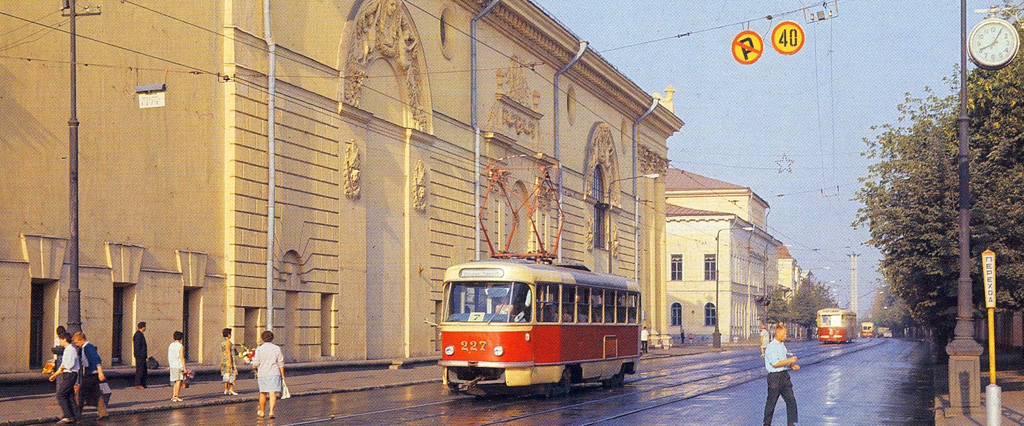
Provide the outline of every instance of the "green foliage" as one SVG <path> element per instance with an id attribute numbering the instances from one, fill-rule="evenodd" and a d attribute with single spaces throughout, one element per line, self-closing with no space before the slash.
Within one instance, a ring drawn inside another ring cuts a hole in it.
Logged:
<path id="1" fill-rule="evenodd" d="M 889 291 L 898 298 L 914 321 L 934 327 L 940 336 L 948 336 L 955 321 L 958 271 L 958 229 L 957 118 L 959 114 L 958 81 L 949 78 L 950 95 L 940 96 L 926 88 L 926 97 L 921 99 L 908 96 L 899 109 L 898 125 L 887 124 L 876 128 L 881 133 L 873 139 L 867 141 L 866 157 L 877 160 L 863 180 L 864 186 L 856 198 L 863 203 L 854 226 L 868 226 L 871 236 L 870 243 L 880 249 L 883 255 L 880 271 L 890 284 Z M 990 248 L 997 253 L 997 298 L 1000 308 L 1016 310 L 1024 306 L 1024 231 L 1020 225 L 1024 220 L 1024 80 L 1024 62 L 1019 58 L 1008 67 L 998 71 L 974 70 L 968 76 L 968 109 L 970 136 L 971 248 L 974 303 L 982 303 L 979 264 L 981 252 Z"/>
<path id="2" fill-rule="evenodd" d="M 791 294 L 787 290 L 779 289 L 771 295 L 771 301 L 766 310 L 766 320 L 771 323 L 781 322 L 798 324 L 807 327 L 811 327 L 815 325 L 817 311 L 824 308 L 837 307 L 838 305 L 829 293 L 828 288 L 808 277 L 802 279 L 796 291 Z"/>

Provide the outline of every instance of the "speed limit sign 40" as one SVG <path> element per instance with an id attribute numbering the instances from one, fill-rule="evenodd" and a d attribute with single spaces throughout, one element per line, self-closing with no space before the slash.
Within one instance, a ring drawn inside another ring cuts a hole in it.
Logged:
<path id="1" fill-rule="evenodd" d="M 805 40 L 804 32 L 801 26 L 795 22 L 791 21 L 783 21 L 773 28 L 771 39 L 774 49 L 781 54 L 786 55 L 791 55 L 796 53 L 803 47 Z"/>

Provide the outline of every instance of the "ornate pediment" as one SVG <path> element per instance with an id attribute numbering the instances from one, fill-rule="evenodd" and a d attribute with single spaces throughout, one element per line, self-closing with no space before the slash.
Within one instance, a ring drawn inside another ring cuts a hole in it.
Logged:
<path id="1" fill-rule="evenodd" d="M 591 133 L 591 140 L 587 147 L 587 152 L 585 168 L 586 174 L 584 189 L 584 198 L 589 200 L 590 194 L 586 189 L 593 188 L 593 170 L 596 165 L 601 165 L 606 174 L 604 192 L 609 195 L 610 204 L 618 206 L 620 202 L 619 182 L 616 177 L 619 173 L 618 164 L 611 128 L 607 123 L 600 123 L 595 126 Z"/>
<path id="2" fill-rule="evenodd" d="M 540 119 L 544 116 L 539 111 L 539 92 L 529 87 L 523 72 L 524 62 L 514 54 L 510 59 L 508 67 L 496 71 L 496 90 L 495 97 L 496 101 L 490 112 L 488 127 L 494 131 L 511 135 L 524 135 L 531 141 L 536 141 Z"/>
<path id="3" fill-rule="evenodd" d="M 111 270 L 112 281 L 116 283 L 123 283 L 138 284 L 141 270 L 142 257 L 146 249 L 141 246 L 123 243 L 118 243 L 108 242 L 105 244 L 107 265 Z"/>
<path id="4" fill-rule="evenodd" d="M 354 20 L 344 67 L 344 102 L 354 106 L 359 106 L 361 91 L 370 64 L 377 60 L 385 60 L 392 64 L 404 88 L 401 94 L 388 94 L 400 98 L 408 111 L 409 127 L 426 132 L 432 132 L 429 90 L 426 79 L 426 67 L 418 33 L 407 8 L 401 0 L 370 0 L 362 4 Z"/>

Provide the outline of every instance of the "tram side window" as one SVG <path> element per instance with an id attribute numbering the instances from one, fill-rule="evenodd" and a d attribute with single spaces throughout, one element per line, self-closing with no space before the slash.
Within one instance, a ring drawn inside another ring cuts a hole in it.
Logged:
<path id="1" fill-rule="evenodd" d="M 604 296 L 603 300 L 604 304 L 604 323 L 609 324 L 613 324 L 615 321 L 615 304 L 614 291 L 610 290 L 604 290 Z"/>
<path id="2" fill-rule="evenodd" d="M 603 290 L 597 289 L 591 289 L 591 307 L 592 305 L 591 322 L 594 323 L 599 323 L 603 322 Z"/>
<path id="3" fill-rule="evenodd" d="M 559 285 L 555 284 L 543 284 L 538 286 L 537 302 L 539 321 L 547 323 L 558 322 Z"/>
<path id="4" fill-rule="evenodd" d="M 628 294 L 626 302 L 628 323 L 633 324 L 637 324 L 637 311 L 638 299 L 636 294 Z"/>
<path id="5" fill-rule="evenodd" d="M 561 312 L 562 318 L 561 317 L 563 323 L 571 323 L 575 322 L 575 306 L 577 294 L 577 290 L 576 286 L 566 285 L 562 287 L 562 308 Z"/>
<path id="6" fill-rule="evenodd" d="M 581 323 L 585 323 L 589 322 L 591 288 L 578 288 L 577 303 L 577 322 Z"/>
<path id="7" fill-rule="evenodd" d="M 622 292 L 616 292 L 616 323 L 623 324 L 627 322 L 627 310 L 626 293 Z"/>

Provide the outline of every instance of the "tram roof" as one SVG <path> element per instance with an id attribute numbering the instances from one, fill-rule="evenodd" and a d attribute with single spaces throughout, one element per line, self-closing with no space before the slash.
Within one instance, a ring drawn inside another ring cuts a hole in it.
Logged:
<path id="1" fill-rule="evenodd" d="M 825 308 L 818 311 L 818 314 L 833 314 L 831 315 L 838 314 L 855 314 L 853 311 L 845 309 L 837 308 Z"/>
<path id="2" fill-rule="evenodd" d="M 571 267 L 536 263 L 528 260 L 512 259 L 489 259 L 460 264 L 449 267 L 445 274 L 445 281 L 510 281 L 564 283 L 583 285 L 619 290 L 639 291 L 639 286 L 633 281 L 621 276 L 599 273 Z"/>

